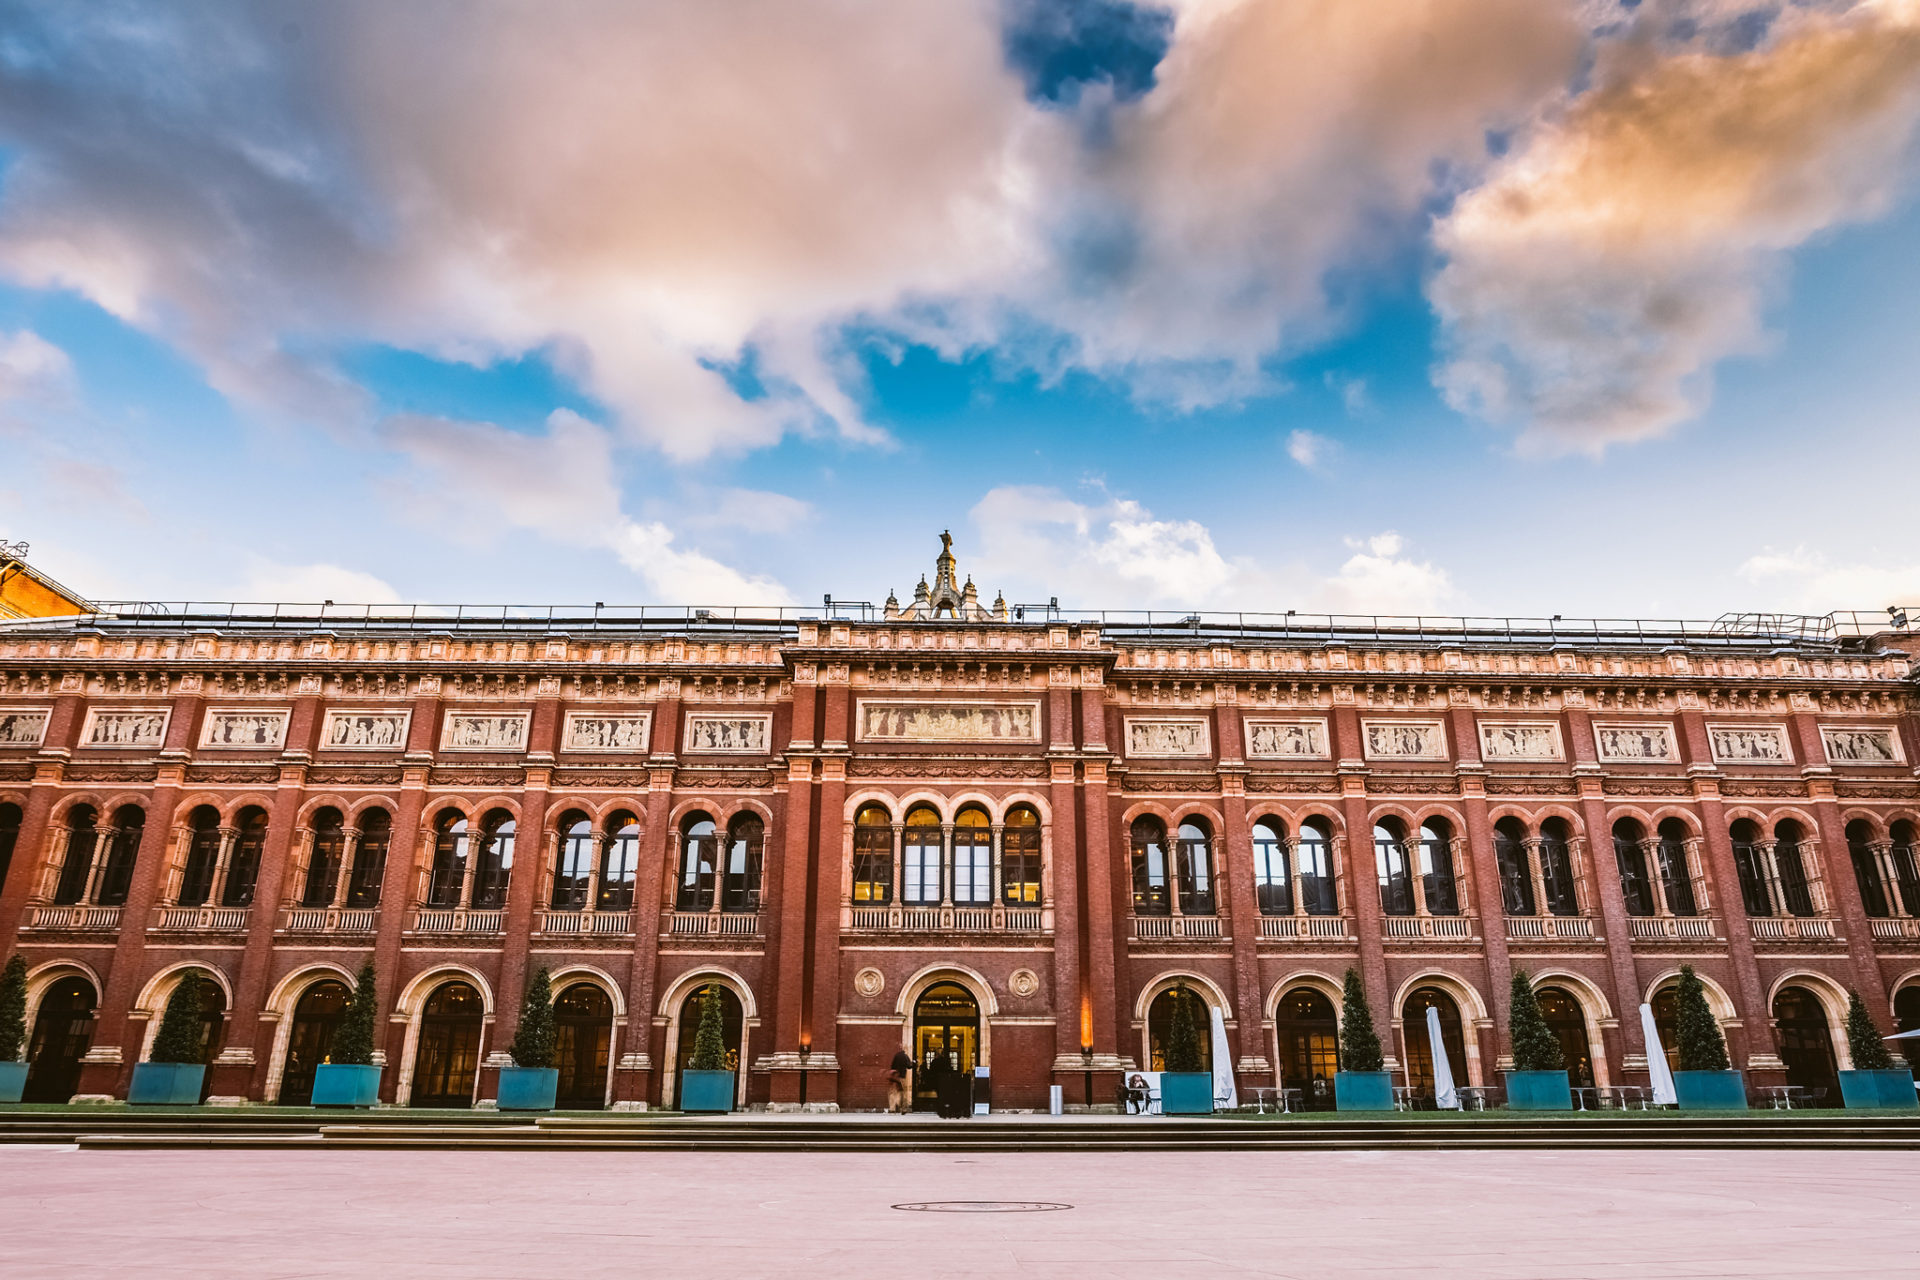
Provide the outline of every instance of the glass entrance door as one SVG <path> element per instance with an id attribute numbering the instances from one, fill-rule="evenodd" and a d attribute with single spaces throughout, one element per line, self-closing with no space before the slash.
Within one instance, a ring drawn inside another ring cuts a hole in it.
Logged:
<path id="1" fill-rule="evenodd" d="M 479 993 L 466 983 L 449 983 L 434 993 L 423 1014 L 411 1101 L 411 1106 L 471 1108 L 479 1061 L 478 1052 L 484 1008 Z"/>
<path id="2" fill-rule="evenodd" d="M 923 993 L 915 1007 L 912 1044 L 916 1068 L 914 1075 L 914 1109 L 933 1110 L 938 1108 L 940 1083 L 951 1075 L 971 1072 L 979 1063 L 979 1009 L 971 994 L 955 983 L 939 983 Z"/>

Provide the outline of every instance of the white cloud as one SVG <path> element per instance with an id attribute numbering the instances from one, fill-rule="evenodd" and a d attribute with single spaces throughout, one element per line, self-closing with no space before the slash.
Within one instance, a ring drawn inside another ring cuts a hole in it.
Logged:
<path id="1" fill-rule="evenodd" d="M 735 530 L 755 534 L 789 534 L 812 517 L 813 507 L 806 501 L 776 492 L 729 487 L 716 490 L 689 487 L 675 504 L 683 523 L 691 527 Z"/>
<path id="2" fill-rule="evenodd" d="M 1781 552 L 1770 548 L 1747 559 L 1738 569 L 1739 576 L 1767 593 L 1759 607 L 1795 609 L 1818 616 L 1841 609 L 1874 612 L 1891 605 L 1920 605 L 1920 562 L 1904 562 L 1896 555 L 1878 563 L 1836 562 L 1821 552 L 1798 546 Z"/>
<path id="3" fill-rule="evenodd" d="M 400 594 L 385 581 L 371 574 L 331 564 L 285 565 L 257 556 L 251 556 L 241 594 L 248 601 L 314 603 L 329 600 L 342 604 L 392 604 L 401 602 Z"/>
<path id="4" fill-rule="evenodd" d="M 1456 604 L 1457 594 L 1446 571 L 1426 561 L 1417 561 L 1402 555 L 1405 540 L 1391 530 L 1362 541 L 1348 540 L 1355 552 L 1322 587 L 1319 596 L 1327 612 L 1340 613 L 1436 614 Z"/>
<path id="5" fill-rule="evenodd" d="M 28 329 L 0 333 L 0 430 L 24 430 L 29 424 L 22 408 L 41 408 L 66 402 L 73 393 L 75 383 L 73 365 L 65 352 Z"/>
<path id="6" fill-rule="evenodd" d="M 1311 470 L 1317 469 L 1327 460 L 1335 447 L 1333 441 L 1309 430 L 1295 429 L 1288 436 L 1286 448 L 1289 457 L 1301 467 Z"/>

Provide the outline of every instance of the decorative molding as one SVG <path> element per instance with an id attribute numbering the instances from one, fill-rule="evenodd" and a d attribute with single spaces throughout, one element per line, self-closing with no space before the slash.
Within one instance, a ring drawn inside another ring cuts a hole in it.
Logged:
<path id="1" fill-rule="evenodd" d="M 1792 764 L 1793 757 L 1786 727 L 1778 724 L 1752 725 L 1710 724 L 1706 726 L 1713 758 L 1718 763 L 1765 764 Z"/>
<path id="2" fill-rule="evenodd" d="M 570 711 L 564 716 L 561 749 L 568 752 L 595 753 L 614 752 L 645 753 L 649 748 L 652 713 L 648 711 L 625 713 L 611 713 Z"/>
<path id="3" fill-rule="evenodd" d="M 554 789 L 574 788 L 614 787 L 632 789 L 645 789 L 650 785 L 651 773 L 646 769 L 603 769 L 562 768 L 554 770 Z"/>
<path id="4" fill-rule="evenodd" d="M 1549 720 L 1520 721 L 1516 720 L 1480 720 L 1478 726 L 1482 759 L 1498 761 L 1562 761 L 1566 758 L 1558 722 Z"/>
<path id="5" fill-rule="evenodd" d="M 1484 784 L 1488 795 L 1501 795 L 1547 797 L 1577 795 L 1577 785 L 1572 779 L 1539 779 L 1506 777 L 1494 775 L 1486 777 Z"/>
<path id="6" fill-rule="evenodd" d="M 1399 795 L 1457 795 L 1458 785 L 1454 778 L 1416 778 L 1376 776 L 1368 780 L 1368 792 L 1374 794 Z"/>
<path id="7" fill-rule="evenodd" d="M 1677 762 L 1679 758 L 1672 724 L 1665 722 L 1604 723 L 1595 722 L 1592 726 L 1597 758 L 1607 763 L 1658 763 Z"/>
<path id="8" fill-rule="evenodd" d="M 429 781 L 432 786 L 440 786 L 504 790 L 522 787 L 524 783 L 524 770 L 516 767 L 469 767 L 463 768 L 433 767 L 430 771 Z"/>
<path id="9" fill-rule="evenodd" d="M 447 713 L 442 729 L 441 750 L 454 751 L 501 752 L 520 752 L 525 750 L 531 712 L 473 712 L 459 711 Z"/>
<path id="10" fill-rule="evenodd" d="M 1023 967 L 1015 970 L 1008 976 L 1007 989 L 1011 995 L 1021 998 L 1029 998 L 1036 994 L 1040 988 L 1039 976 L 1031 969 Z"/>
<path id="11" fill-rule="evenodd" d="M 1265 760 L 1302 759 L 1300 760 L 1330 759 L 1330 739 L 1327 721 L 1323 718 L 1286 718 L 1246 717 L 1243 722 L 1248 759 Z"/>
<path id="12" fill-rule="evenodd" d="M 1860 782 L 1841 779 L 1834 782 L 1836 794 L 1842 798 L 1909 800 L 1920 799 L 1920 787 L 1910 784 L 1879 782 Z"/>
<path id="13" fill-rule="evenodd" d="M 157 748 L 164 745 L 172 708 L 148 709 L 107 709 L 93 708 L 88 711 L 81 737 L 82 747 L 117 748 Z"/>
<path id="14" fill-rule="evenodd" d="M 1806 785 L 1798 780 L 1781 779 L 1771 780 L 1722 781 L 1718 789 L 1722 795 L 1728 797 L 1763 798 L 1804 798 L 1807 794 Z"/>
<path id="15" fill-rule="evenodd" d="M 770 750 L 771 714 L 737 714 L 689 713 L 686 720 L 683 750 L 689 753 L 714 754 L 765 755 Z"/>
<path id="16" fill-rule="evenodd" d="M 1205 717 L 1129 717 L 1125 721 L 1126 755 L 1138 758 L 1208 758 L 1212 752 L 1210 721 Z"/>
<path id="17" fill-rule="evenodd" d="M 854 976 L 853 985 L 856 992 L 865 997 L 870 998 L 876 997 L 883 993 L 886 984 L 884 975 L 878 968 L 866 967 L 859 970 Z"/>
<path id="18" fill-rule="evenodd" d="M 707 768 L 687 768 L 680 771 L 676 789 L 684 791 L 720 787 L 770 787 L 775 779 L 771 770 L 718 770 Z"/>
<path id="19" fill-rule="evenodd" d="M 856 742 L 1000 742 L 1030 745 L 1040 743 L 1039 703 L 1035 701 L 958 702 L 942 701 L 914 701 L 860 698 L 856 710 Z"/>
<path id="20" fill-rule="evenodd" d="M 237 766 L 231 765 L 192 765 L 186 769 L 186 781 L 190 784 L 271 785 L 278 779 L 278 767 L 271 765 Z"/>
<path id="21" fill-rule="evenodd" d="M 895 778 L 906 780 L 945 779 L 988 780 L 1024 780 L 1048 777 L 1050 772 L 1048 761 L 1027 759 L 959 762 L 908 760 L 884 758 L 857 758 L 848 762 L 848 776 L 878 779 Z"/>
<path id="22" fill-rule="evenodd" d="M 44 739 L 50 717 L 50 710 L 46 708 L 0 707 L 0 747 L 38 747 Z"/>
<path id="23" fill-rule="evenodd" d="M 1447 760 L 1448 754 L 1444 723 L 1439 720 L 1363 719 L 1361 723 L 1364 755 L 1370 759 L 1409 760 Z"/>
<path id="24" fill-rule="evenodd" d="M 1829 763 L 1839 765 L 1883 765 L 1904 763 L 1905 757 L 1899 734 L 1891 727 L 1879 727 L 1820 724 L 1819 729 L 1826 758 Z M 0 712 L 0 724 L 4 724 L 4 712 Z"/>
<path id="25" fill-rule="evenodd" d="M 224 708 L 209 708 L 204 718 L 199 746 L 203 749 L 232 750 L 277 750 L 284 746 L 290 717 L 290 709 L 265 710 Z"/>
<path id="26" fill-rule="evenodd" d="M 320 789 L 331 786 L 399 786 L 403 779 L 400 769 L 367 768 L 363 767 L 315 765 L 308 772 L 308 786 L 312 789 Z"/>
<path id="27" fill-rule="evenodd" d="M 372 751 L 403 751 L 408 743 L 411 709 L 388 709 L 372 710 L 356 708 L 329 710 L 324 717 L 320 748 L 325 750 Z"/>
<path id="28" fill-rule="evenodd" d="M 1339 779 L 1331 777 L 1305 777 L 1296 775 L 1252 773 L 1247 776 L 1248 791 L 1268 795 L 1305 794 L 1337 794 L 1341 788 Z"/>

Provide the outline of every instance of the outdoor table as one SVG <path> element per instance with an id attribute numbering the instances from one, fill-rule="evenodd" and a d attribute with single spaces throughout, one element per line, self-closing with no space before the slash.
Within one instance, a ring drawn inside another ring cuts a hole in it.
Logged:
<path id="1" fill-rule="evenodd" d="M 1611 1091 L 1617 1094 L 1620 1109 L 1634 1109 L 1647 1110 L 1650 1106 L 1650 1090 L 1643 1086 L 1619 1086 Z"/>
<path id="2" fill-rule="evenodd" d="M 1282 1092 L 1272 1086 L 1252 1086 L 1251 1090 L 1255 1097 L 1257 1113 L 1264 1114 L 1267 1096 Z M 1278 1110 L 1284 1112 L 1286 1108 L 1283 1094 L 1280 1100 Z"/>
<path id="3" fill-rule="evenodd" d="M 1395 1109 L 1401 1111 L 1408 1111 L 1412 1109 L 1415 1093 L 1413 1086 L 1394 1086 Z"/>
<path id="4" fill-rule="evenodd" d="M 1773 1109 L 1793 1109 L 1797 1103 L 1804 1105 L 1809 1097 L 1808 1091 L 1798 1086 L 1786 1085 L 1763 1086 L 1765 1093 L 1769 1096 Z"/>
<path id="5" fill-rule="evenodd" d="M 1299 1111 L 1304 1111 L 1304 1090 L 1300 1088 L 1284 1088 L 1279 1091 L 1282 1111 L 1288 1113 Z"/>
<path id="6" fill-rule="evenodd" d="M 1487 1091 L 1485 1087 L 1464 1086 L 1456 1088 L 1461 1110 L 1485 1111 L 1487 1102 Z"/>
<path id="7" fill-rule="evenodd" d="M 1596 1110 L 1603 1109 L 1604 1101 L 1600 1096 L 1600 1091 L 1594 1086 L 1576 1086 L 1571 1089 L 1575 1110 Z"/>

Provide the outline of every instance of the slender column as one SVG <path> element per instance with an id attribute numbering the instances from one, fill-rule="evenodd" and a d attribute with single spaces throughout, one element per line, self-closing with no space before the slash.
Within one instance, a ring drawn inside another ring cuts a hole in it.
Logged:
<path id="1" fill-rule="evenodd" d="M 904 824 L 897 821 L 891 825 L 891 844 L 892 884 L 890 894 L 890 918 L 896 925 L 901 921 L 904 904 Z"/>
<path id="2" fill-rule="evenodd" d="M 1002 904 L 1003 870 L 1002 864 L 1003 824 L 995 823 L 990 826 L 990 841 L 991 879 L 988 903 L 990 907 L 999 908 Z"/>
<path id="3" fill-rule="evenodd" d="M 940 904 L 943 909 L 953 906 L 953 892 L 956 868 L 954 864 L 955 847 L 953 837 L 954 825 L 944 823 L 941 827 L 942 853 L 941 858 L 941 889 Z"/>
<path id="4" fill-rule="evenodd" d="M 335 881 L 327 907 L 344 908 L 347 904 L 352 867 L 357 856 L 360 834 L 357 830 L 344 830 L 342 836 L 339 865 L 336 870 Z"/>
<path id="5" fill-rule="evenodd" d="M 223 898 L 234 848 L 237 841 L 238 829 L 231 827 L 219 828 L 220 844 L 206 902 L 207 906 L 219 906 Z M 88 898 L 92 897 L 92 886 L 90 882 Z"/>
<path id="6" fill-rule="evenodd" d="M 1544 873 L 1544 856 L 1545 840 L 1535 837 L 1522 842 L 1522 855 L 1525 860 L 1531 888 L 1535 915 L 1546 918 L 1550 913 Z"/>
<path id="7" fill-rule="evenodd" d="M 1666 876 L 1663 870 L 1661 855 L 1661 841 L 1656 838 L 1641 841 L 1638 846 L 1650 880 L 1650 895 L 1654 903 L 1656 917 L 1669 918 L 1674 915 Z"/>

